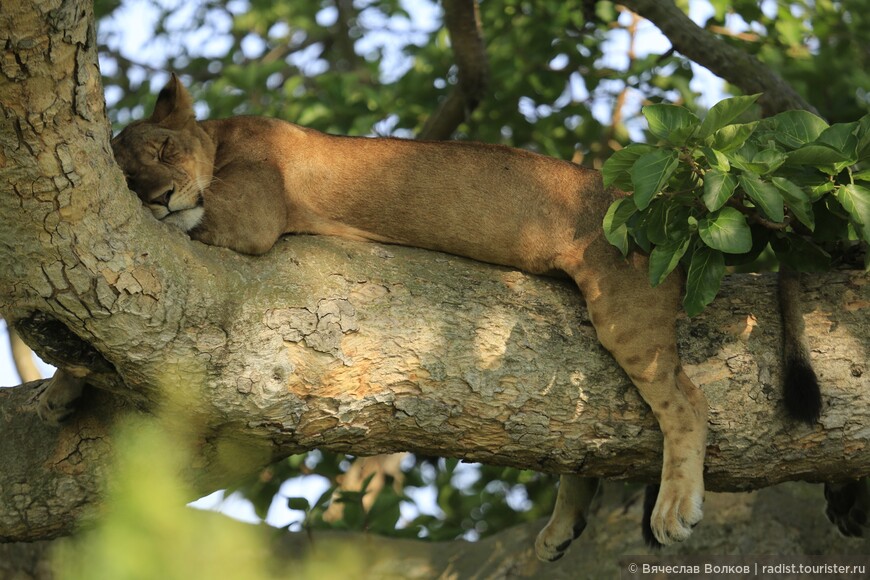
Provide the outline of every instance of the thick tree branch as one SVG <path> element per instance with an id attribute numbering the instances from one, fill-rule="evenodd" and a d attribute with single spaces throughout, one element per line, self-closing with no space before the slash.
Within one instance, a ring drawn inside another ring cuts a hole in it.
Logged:
<path id="1" fill-rule="evenodd" d="M 675 49 L 696 63 L 707 68 L 713 73 L 743 90 L 747 94 L 764 93 L 759 102 L 763 110 L 763 116 L 769 116 L 785 110 L 804 109 L 813 112 L 818 112 L 783 79 L 752 55 L 724 41 L 714 34 L 699 27 L 671 0 L 619 0 L 623 5 L 655 24 L 669 40 Z"/>
<path id="2" fill-rule="evenodd" d="M 201 280 L 191 294 L 240 287 L 245 296 L 235 311 L 189 326 L 183 321 L 100 330 L 112 335 L 121 361 L 135 341 L 147 344 L 167 326 L 180 326 L 172 340 L 153 355 L 164 364 L 143 363 L 129 385 L 150 386 L 139 393 L 148 403 L 166 400 L 159 383 L 181 395 L 199 457 L 189 475 L 206 492 L 280 457 L 315 448 L 365 455 L 402 450 L 557 472 L 578 471 L 590 475 L 653 481 L 659 470 L 661 436 L 650 413 L 619 368 L 598 345 L 572 286 L 420 250 L 350 243 L 328 238 L 291 237 L 262 259 L 245 258 L 172 235 L 166 243 L 222 259 L 231 276 Z M 838 479 L 870 474 L 866 442 L 870 398 L 866 374 L 870 286 L 864 273 L 832 273 L 808 282 L 804 304 L 814 361 L 825 386 L 826 406 L 820 424 L 810 428 L 784 420 L 780 402 L 778 349 L 779 323 L 771 277 L 741 276 L 730 279 L 715 306 L 701 317 L 680 323 L 680 345 L 690 375 L 707 392 L 712 410 L 706 481 L 710 490 L 752 489 L 791 479 Z M 23 539 L 45 537 L 36 524 L 43 514 L 59 527 L 57 491 L 71 487 L 89 494 L 100 488 L 101 454 L 80 452 L 98 444 L 106 454 L 111 447 L 108 425 L 125 412 L 123 398 L 94 391 L 81 412 L 57 434 L 40 424 L 29 401 L 33 387 L 1 392 L 0 464 L 20 467 L 0 475 L 0 506 L 19 506 L 0 515 L 0 537 Z M 248 464 L 226 465 L 227 447 L 243 449 Z M 22 504 L 20 484 L 41 481 Z M 75 473 L 70 475 L 69 457 L 76 459 Z M 122 373 L 140 366 L 129 360 Z"/>

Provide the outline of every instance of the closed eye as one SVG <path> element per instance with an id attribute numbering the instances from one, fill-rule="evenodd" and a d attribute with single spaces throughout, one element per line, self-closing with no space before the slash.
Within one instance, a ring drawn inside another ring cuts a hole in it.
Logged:
<path id="1" fill-rule="evenodd" d="M 157 156 L 158 160 L 162 162 L 166 162 L 172 155 L 172 146 L 170 142 L 172 138 L 167 137 L 160 147 L 158 151 Z"/>

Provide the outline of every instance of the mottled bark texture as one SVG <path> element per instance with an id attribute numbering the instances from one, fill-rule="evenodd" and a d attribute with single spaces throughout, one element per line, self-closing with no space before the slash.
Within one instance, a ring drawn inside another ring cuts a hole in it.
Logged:
<path id="1" fill-rule="evenodd" d="M 113 445 L 111 427 L 121 416 L 171 407 L 185 414 L 178 428 L 192 438 L 198 454 L 188 474 L 203 490 L 214 489 L 287 454 L 320 448 L 363 455 L 405 450 L 543 470 L 652 481 L 660 469 L 661 437 L 654 420 L 622 372 L 596 342 L 576 291 L 569 284 L 419 250 L 308 237 L 288 237 L 264 257 L 252 258 L 197 243 L 155 221 L 127 189 L 112 159 L 95 56 L 91 9 L 86 1 L 5 3 L 0 8 L 0 30 L 7 48 L 0 69 L 0 310 L 42 356 L 54 364 L 90 368 L 93 386 L 70 422 L 58 431 L 38 422 L 32 401 L 38 382 L 0 393 L 0 540 L 34 540 L 67 533 L 98 498 Z M 826 405 L 819 423 L 811 427 L 785 421 L 781 412 L 778 363 L 779 321 L 770 277 L 733 277 L 710 312 L 680 326 L 680 344 L 689 374 L 706 392 L 712 404 L 707 483 L 711 490 L 751 489 L 790 479 L 829 480 L 870 474 L 867 362 L 869 294 L 866 274 L 836 273 L 807 279 L 804 309 L 815 362 L 825 388 Z"/>
<path id="2" fill-rule="evenodd" d="M 208 491 L 277 458 L 317 447 L 363 455 L 404 450 L 556 472 L 578 470 L 591 475 L 653 481 L 659 470 L 661 436 L 651 415 L 619 368 L 597 343 L 571 285 L 418 250 L 346 242 L 325 238 L 290 237 L 264 258 L 248 258 L 194 243 L 149 221 L 144 213 L 141 221 L 187 258 L 188 276 L 175 280 L 155 278 L 163 289 L 189 283 L 188 296 L 175 298 L 173 318 L 163 313 L 164 295 L 133 291 L 117 298 L 118 309 L 134 303 L 142 310 L 119 318 L 123 325 L 97 319 L 81 330 L 74 315 L 51 314 L 96 344 L 113 343 L 100 352 L 118 374 L 102 369 L 96 377 L 104 391 L 94 390 L 70 423 L 56 432 L 39 423 L 30 400 L 34 385 L 0 392 L 0 464 L 17 466 L 0 474 L 0 537 L 30 538 L 42 516 L 48 525 L 65 526 L 55 510 L 69 489 L 83 490 L 83 498 L 99 487 L 100 466 L 112 444 L 109 429 L 115 418 L 129 411 L 130 399 L 149 408 L 169 398 L 190 413 L 201 456 L 189 474 Z M 869 286 L 865 274 L 835 273 L 806 282 L 804 307 L 814 360 L 825 387 L 826 406 L 819 424 L 810 427 L 783 420 L 779 386 L 779 323 L 772 278 L 744 276 L 730 279 L 715 307 L 699 318 L 680 323 L 680 344 L 689 374 L 707 393 L 712 411 L 706 482 L 711 490 L 752 489 L 791 479 L 825 480 L 870 474 L 867 365 Z M 54 361 L 93 366 L 91 354 L 61 345 Z M 50 343 L 54 326 L 31 327 L 32 315 L 20 321 L 42 345 Z M 207 296 L 225 291 L 232 298 L 204 305 Z M 249 457 L 249 464 L 226 466 L 227 457 Z M 83 352 L 83 359 L 62 359 L 67 352 Z M 146 261 L 158 273 L 161 265 Z"/>

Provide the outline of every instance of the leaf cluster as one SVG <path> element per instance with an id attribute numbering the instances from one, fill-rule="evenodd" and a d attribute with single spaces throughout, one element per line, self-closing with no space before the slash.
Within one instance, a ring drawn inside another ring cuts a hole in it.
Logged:
<path id="1" fill-rule="evenodd" d="M 832 241 L 870 243 L 870 171 L 859 169 L 870 160 L 870 114 L 855 122 L 831 124 L 806 111 L 789 111 L 758 121 L 738 122 L 753 106 L 759 95 L 727 98 L 714 106 L 702 120 L 686 108 L 665 104 L 648 105 L 643 110 L 651 134 L 659 140 L 657 144 L 632 144 L 614 154 L 603 166 L 604 184 L 634 193 L 613 202 L 604 220 L 605 235 L 625 256 L 632 245 L 649 254 L 649 281 L 656 286 L 682 263 L 687 277 L 684 306 L 689 316 L 699 313 L 715 298 L 727 266 L 751 262 L 769 247 L 780 262 L 797 271 L 821 271 L 831 267 L 831 255 L 826 249 Z"/>

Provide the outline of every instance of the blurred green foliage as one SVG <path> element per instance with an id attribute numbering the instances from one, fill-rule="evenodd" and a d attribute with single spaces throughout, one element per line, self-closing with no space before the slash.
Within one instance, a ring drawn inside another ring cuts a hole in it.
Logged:
<path id="1" fill-rule="evenodd" d="M 60 580 L 187 580 L 229 578 L 236 580 L 263 580 L 288 577 L 279 560 L 271 551 L 274 529 L 238 523 L 219 515 L 184 508 L 192 493 L 181 477 L 189 458 L 183 439 L 177 436 L 179 424 L 160 419 L 130 419 L 117 430 L 114 442 L 114 460 L 106 499 L 94 524 L 72 538 L 57 542 L 52 557 L 54 577 Z M 296 556 L 292 578 L 318 580 L 325 578 L 350 578 L 360 568 L 364 553 L 343 547 L 339 556 L 332 554 L 327 558 L 315 554 L 301 560 Z"/>
<path id="2" fill-rule="evenodd" d="M 414 136 L 458 80 L 439 5 L 431 0 L 195 0 L 96 0 L 100 53 L 110 117 L 117 128 L 148 113 L 170 70 L 180 74 L 197 99 L 200 117 L 238 114 L 266 114 L 337 134 Z M 657 142 L 640 113 L 641 104 L 670 103 L 684 105 L 702 117 L 701 104 L 712 105 L 701 73 L 664 42 L 653 42 L 649 24 L 637 21 L 614 2 L 543 0 L 484 0 L 479 4 L 490 69 L 490 83 L 484 99 L 454 136 L 521 147 L 599 167 L 630 140 Z M 345 518 L 328 525 L 321 514 L 333 493 L 324 494 L 320 501 L 275 499 L 282 482 L 292 477 L 321 476 L 333 486 L 350 461 L 343 456 L 314 453 L 284 460 L 238 488 L 264 517 L 272 501 L 283 501 L 300 510 L 301 525 L 310 529 L 327 526 L 437 539 L 482 536 L 522 520 L 537 518 L 549 511 L 554 495 L 553 478 L 531 472 L 482 466 L 459 478 L 456 460 L 409 457 L 405 467 L 405 488 L 434 488 L 438 513 L 401 518 L 397 507 L 415 502 L 387 484 L 372 514 L 361 511 L 361 494 L 344 494 Z M 730 1 L 677 0 L 688 11 L 690 3 L 700 23 L 766 63 L 793 84 L 831 122 L 854 121 L 870 111 L 870 21 L 870 0 Z M 158 503 L 182 501 L 168 492 L 147 502 L 149 511 Z"/>

